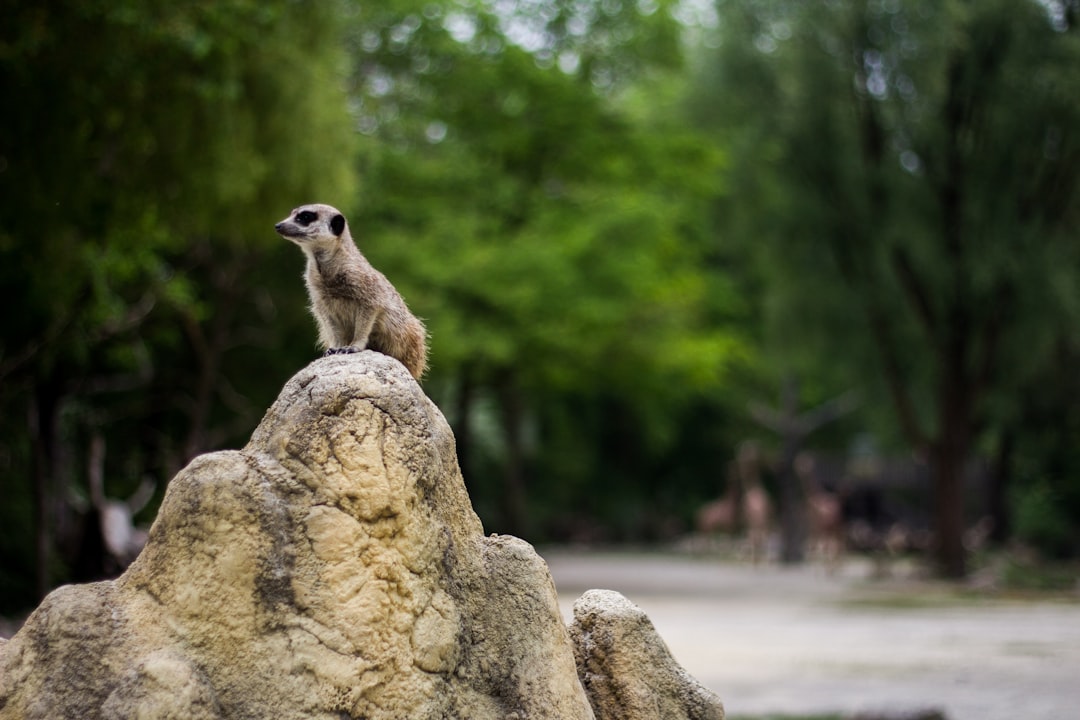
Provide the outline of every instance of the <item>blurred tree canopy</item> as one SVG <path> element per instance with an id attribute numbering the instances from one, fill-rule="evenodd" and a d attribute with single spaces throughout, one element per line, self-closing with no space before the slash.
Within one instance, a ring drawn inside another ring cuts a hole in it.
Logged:
<path id="1" fill-rule="evenodd" d="M 403 290 L 431 330 L 434 367 L 430 384 L 456 425 L 460 458 L 477 502 L 501 501 L 482 514 L 498 528 L 531 536 L 544 530 L 543 501 L 603 514 L 609 498 L 597 486 L 606 475 L 628 502 L 650 505 L 652 490 L 639 494 L 649 453 L 658 458 L 672 446 L 677 414 L 697 398 L 718 391 L 730 365 L 747 352 L 735 328 L 715 322 L 724 305 L 725 279 L 704 268 L 708 203 L 716 192 L 719 154 L 704 138 L 627 90 L 631 84 L 650 97 L 662 96 L 680 65 L 678 27 L 661 6 L 645 15 L 634 5 L 541 4 L 528 15 L 493 13 L 483 5 L 442 9 L 418 2 L 362 19 L 354 42 L 361 127 L 366 131 L 360 160 L 364 187 L 358 220 L 363 245 L 378 264 L 406 283 Z"/>
<path id="2" fill-rule="evenodd" d="M 0 88 L 9 105 L 0 126 L 0 288 L 9 308 L 0 321 L 0 611 L 26 606 L 54 583 L 103 575 L 94 478 L 111 499 L 127 499 L 149 478 L 159 499 L 169 478 L 196 453 L 242 444 L 286 379 L 315 356 L 315 328 L 306 310 L 300 253 L 273 233 L 272 224 L 303 201 L 330 202 L 347 213 L 359 246 L 392 280 L 431 331 L 431 370 L 423 386 L 453 422 L 466 481 L 487 528 L 543 539 L 656 540 L 684 530 L 695 507 L 721 491 L 732 447 L 753 432 L 745 404 L 796 375 L 813 401 L 856 388 L 865 399 L 857 420 L 888 441 L 928 454 L 939 472 L 939 534 L 953 539 L 964 520 L 958 470 L 971 456 L 991 457 L 1033 495 L 1020 501 L 1023 533 L 1047 510 L 1080 511 L 1077 387 L 1078 97 L 1077 2 L 720 0 L 715 6 L 670 0 L 435 0 L 175 3 L 7 2 L 0 37 Z M 942 543 L 944 564 L 955 574 L 957 545 Z"/>
<path id="3" fill-rule="evenodd" d="M 771 350 L 785 371 L 843 378 L 893 410 L 886 421 L 909 447 L 926 457 L 933 471 L 936 551 L 945 573 L 964 574 L 964 468 L 975 452 L 990 452 L 1007 465 L 1042 396 L 1076 386 L 1059 374 L 1077 359 L 1080 270 L 1080 36 L 1076 3 L 862 0 L 847 2 L 729 1 L 718 4 L 724 26 L 720 48 L 702 75 L 696 115 L 726 139 L 732 152 L 730 194 L 723 199 L 725 236 L 748 241 L 746 254 L 759 274 Z M 1076 442 L 1063 431 L 1050 444 L 1071 448 Z M 1059 405 L 1063 418 L 1076 412 Z"/>
<path id="4" fill-rule="evenodd" d="M 0 535 L 3 596 L 13 604 L 61 579 L 97 575 L 96 559 L 79 550 L 92 547 L 93 514 L 87 486 L 90 438 L 105 438 L 106 492 L 125 499 L 145 475 L 163 484 L 190 457 L 248 433 L 281 383 L 310 351 L 302 290 L 271 225 L 301 198 L 315 195 L 349 206 L 355 185 L 354 136 L 342 90 L 346 56 L 335 6 L 306 7 L 289 2 L 154 3 L 130 2 L 8 3 L 0 36 L 0 91 L 13 101 L 0 126 L 0 192 L 4 209 L 0 232 L 0 280 L 7 303 L 0 346 L 1 461 L 6 499 Z"/>
<path id="5" fill-rule="evenodd" d="M 0 268 L 5 296 L 21 310 L 5 315 L 0 346 L 3 472 L 9 501 L 1 511 L 4 606 L 24 604 L 55 582 L 101 575 L 91 477 L 102 476 L 108 497 L 126 499 L 145 477 L 155 480 L 159 498 L 169 477 L 196 453 L 242 443 L 284 380 L 315 353 L 301 279 L 302 258 L 272 233 L 271 225 L 298 203 L 319 199 L 345 209 L 363 250 L 392 278 L 431 329 L 433 369 L 425 385 L 457 425 L 463 466 L 488 526 L 542 536 L 596 517 L 614 518 L 608 493 L 637 515 L 624 532 L 639 535 L 715 490 L 710 471 L 690 480 L 690 493 L 670 488 L 660 512 L 651 512 L 669 477 L 697 469 L 677 460 L 680 418 L 717 404 L 728 371 L 750 352 L 730 319 L 736 304 L 725 279 L 702 263 L 721 154 L 676 115 L 682 32 L 669 3 L 325 3 L 151 3 L 15 3 L 0 37 L 0 89 L 21 101 L 0 127 L 0 167 L 5 221 L 0 232 Z"/>

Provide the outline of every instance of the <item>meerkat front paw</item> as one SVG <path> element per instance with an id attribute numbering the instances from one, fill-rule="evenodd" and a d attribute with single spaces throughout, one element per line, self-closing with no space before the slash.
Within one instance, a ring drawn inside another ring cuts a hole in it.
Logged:
<path id="1" fill-rule="evenodd" d="M 329 348 L 324 352 L 324 357 L 340 354 L 350 354 L 360 352 L 362 349 L 354 346 L 344 346 L 346 347 L 334 348 Z"/>

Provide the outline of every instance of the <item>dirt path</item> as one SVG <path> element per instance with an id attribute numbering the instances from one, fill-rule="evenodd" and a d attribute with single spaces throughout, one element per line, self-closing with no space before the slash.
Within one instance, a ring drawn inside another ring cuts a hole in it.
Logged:
<path id="1" fill-rule="evenodd" d="M 775 713 L 851 712 L 870 709 L 907 710 L 934 707 L 944 710 L 950 720 L 1061 720 L 1080 717 L 1080 601 L 1058 602 L 962 601 L 930 583 L 870 583 L 862 567 L 850 564 L 839 577 L 827 578 L 820 568 L 750 567 L 713 560 L 655 555 L 596 555 L 541 550 L 553 573 L 565 615 L 570 616 L 573 601 L 587 588 L 617 589 L 645 610 L 681 665 L 722 697 L 729 716 Z"/>

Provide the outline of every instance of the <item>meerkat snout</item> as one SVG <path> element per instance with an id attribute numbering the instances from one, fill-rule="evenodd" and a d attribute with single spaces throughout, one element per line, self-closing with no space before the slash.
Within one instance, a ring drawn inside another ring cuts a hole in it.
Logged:
<path id="1" fill-rule="evenodd" d="M 426 367 L 426 331 L 422 323 L 408 309 L 403 299 L 386 277 L 369 263 L 354 243 L 344 216 L 330 205 L 314 204 L 298 207 L 285 219 L 275 225 L 275 230 L 284 238 L 297 244 L 307 256 L 305 279 L 311 303 L 311 310 L 319 329 L 319 339 L 327 354 L 357 352 L 364 349 L 372 349 L 397 359 L 419 380 Z"/>

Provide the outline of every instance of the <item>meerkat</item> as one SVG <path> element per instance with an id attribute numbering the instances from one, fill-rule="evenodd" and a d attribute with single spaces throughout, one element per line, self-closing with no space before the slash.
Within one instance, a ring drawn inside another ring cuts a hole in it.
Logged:
<path id="1" fill-rule="evenodd" d="M 318 327 L 320 344 L 328 355 L 371 349 L 398 359 L 416 379 L 420 379 L 426 368 L 426 331 L 423 324 L 408 309 L 403 299 L 386 277 L 369 263 L 353 241 L 345 217 L 333 207 L 321 203 L 299 206 L 285 219 L 275 225 L 275 230 L 284 238 L 298 245 L 307 257 L 305 280 L 311 303 L 311 310 Z"/>

